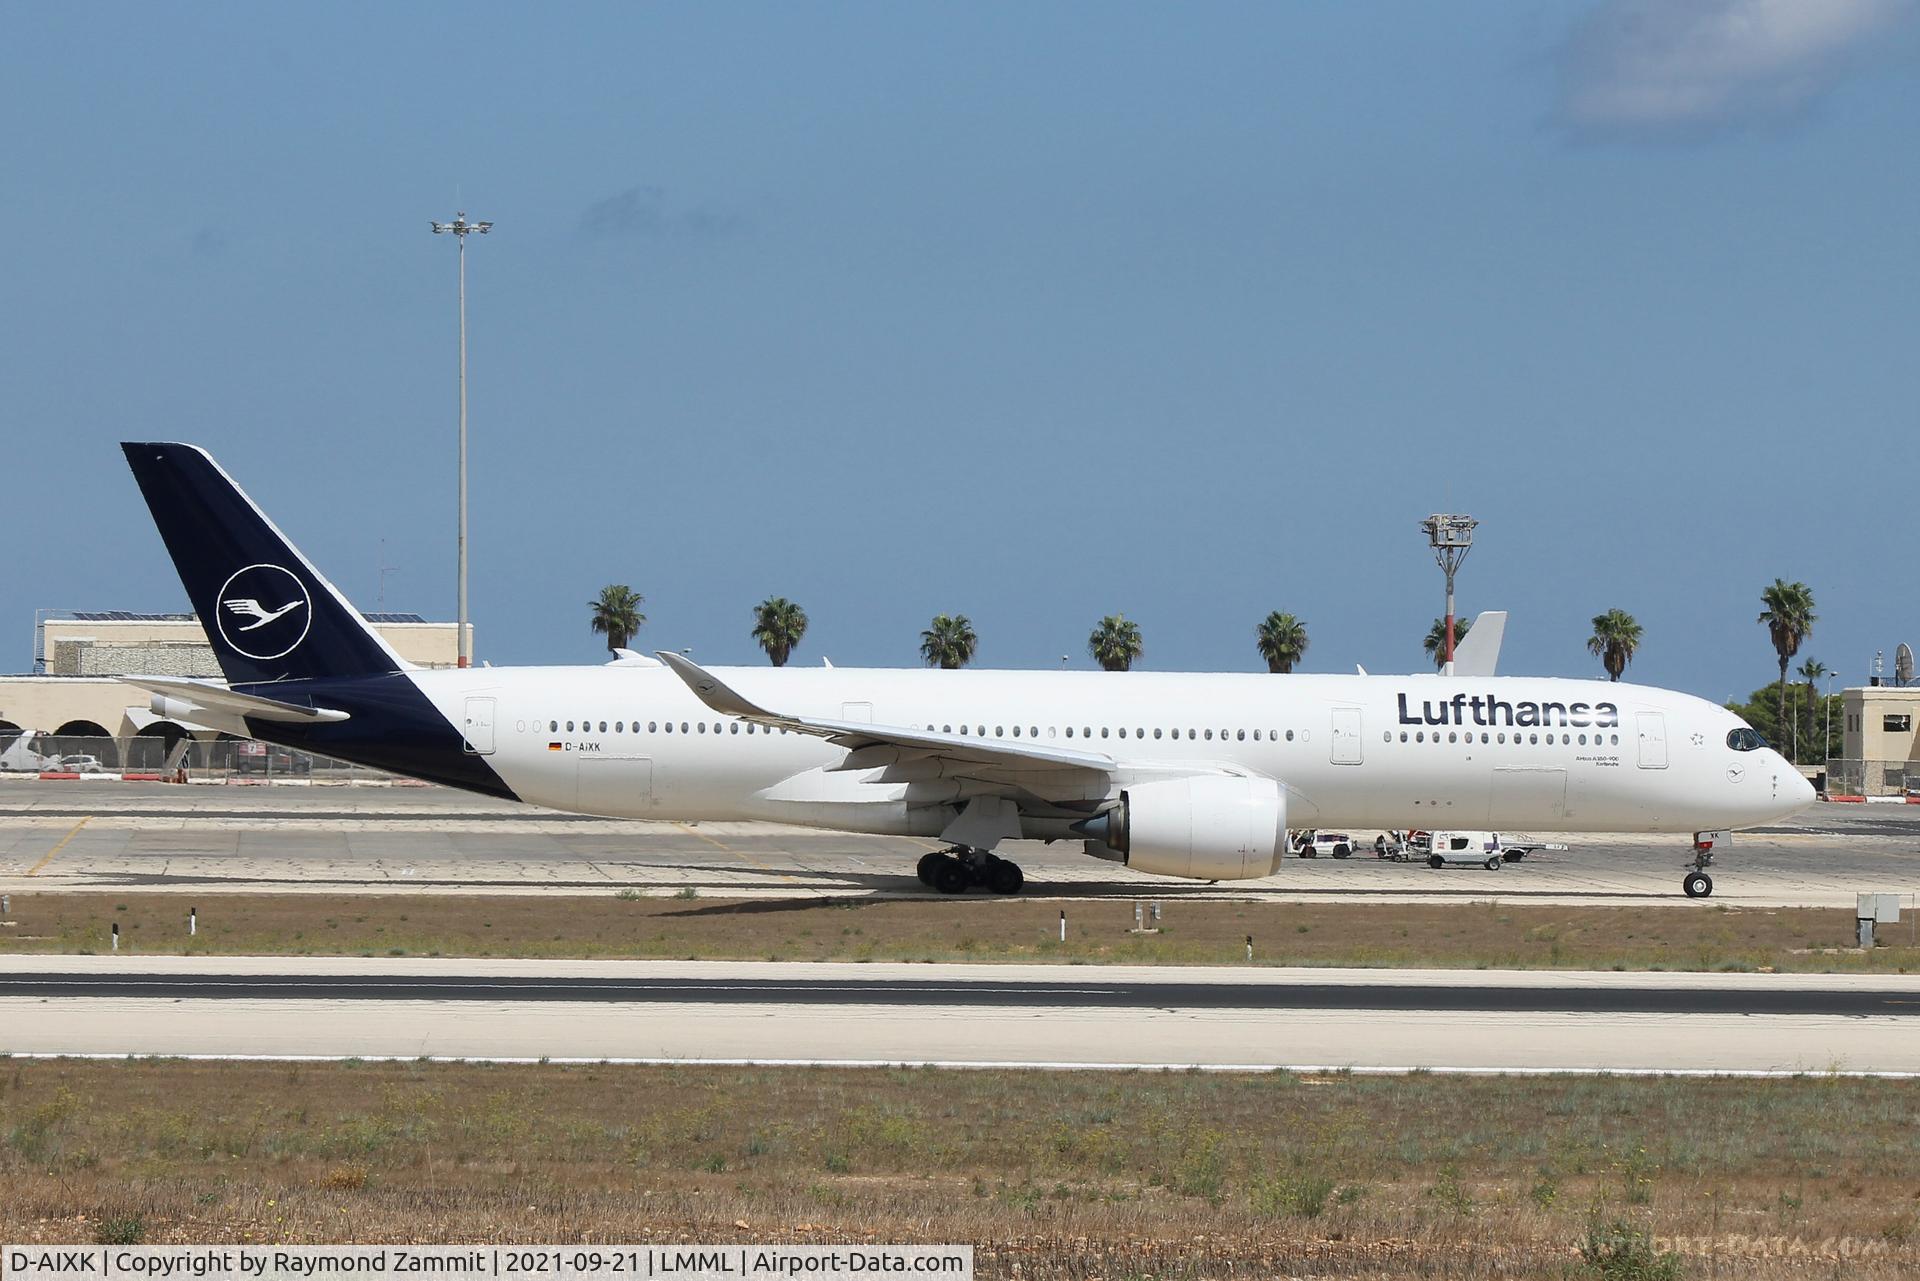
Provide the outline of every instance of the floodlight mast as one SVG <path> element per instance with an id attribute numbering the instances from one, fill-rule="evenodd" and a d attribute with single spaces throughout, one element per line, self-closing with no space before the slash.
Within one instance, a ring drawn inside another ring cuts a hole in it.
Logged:
<path id="1" fill-rule="evenodd" d="M 1449 670 L 1454 660 L 1455 632 L 1455 581 L 1457 570 L 1471 548 L 1477 520 L 1467 515 L 1436 513 L 1425 519 L 1420 526 L 1428 535 L 1430 546 L 1445 576 L 1446 606 L 1443 639 L 1443 662 Z"/>
<path id="2" fill-rule="evenodd" d="M 464 245 L 467 235 L 472 233 L 487 234 L 494 224 L 489 221 L 468 221 L 463 211 L 457 211 L 454 221 L 447 223 L 434 221 L 430 224 L 434 234 L 454 233 L 458 244 L 459 354 L 458 392 L 459 397 L 458 451 L 457 618 L 457 666 L 466 669 L 471 663 L 468 611 L 468 525 L 466 343 L 466 321 L 464 275 Z"/>

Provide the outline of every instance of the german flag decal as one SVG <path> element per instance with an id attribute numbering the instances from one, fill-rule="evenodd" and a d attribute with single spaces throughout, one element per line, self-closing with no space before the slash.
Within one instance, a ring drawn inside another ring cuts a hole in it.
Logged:
<path id="1" fill-rule="evenodd" d="M 558 741 L 550 741 L 548 747 L 549 752 L 558 752 L 563 750 L 563 743 Z"/>

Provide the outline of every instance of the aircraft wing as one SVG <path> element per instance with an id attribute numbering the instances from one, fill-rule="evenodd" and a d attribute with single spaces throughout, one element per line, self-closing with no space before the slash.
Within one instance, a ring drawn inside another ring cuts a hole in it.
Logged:
<path id="1" fill-rule="evenodd" d="M 683 655 L 663 650 L 658 655 L 708 707 L 718 713 L 827 740 L 850 750 L 839 770 L 861 770 L 928 760 L 939 760 L 978 767 L 982 773 L 1065 771 L 1087 771 L 1104 775 L 1112 773 L 1117 763 L 1109 755 L 1042 745 L 1036 742 L 1018 743 L 894 726 L 791 715 L 758 706 Z"/>
<path id="2" fill-rule="evenodd" d="M 350 715 L 343 711 L 287 702 L 258 695 L 241 693 L 219 684 L 197 680 L 140 676 L 122 676 L 121 681 L 186 706 L 184 710 L 200 710 L 266 721 L 290 723 L 317 723 L 346 721 Z"/>

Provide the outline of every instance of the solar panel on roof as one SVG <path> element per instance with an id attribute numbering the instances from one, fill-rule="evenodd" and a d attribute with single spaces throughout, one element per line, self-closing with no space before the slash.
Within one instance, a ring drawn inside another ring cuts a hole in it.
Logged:
<path id="1" fill-rule="evenodd" d="M 420 624 L 428 622 L 424 617 L 415 613 L 376 612 L 363 615 L 369 622 L 381 624 Z"/>
<path id="2" fill-rule="evenodd" d="M 70 621 L 97 622 L 169 622 L 192 621 L 195 616 L 189 613 L 149 613 L 119 610 L 104 611 L 76 611 L 67 616 Z"/>

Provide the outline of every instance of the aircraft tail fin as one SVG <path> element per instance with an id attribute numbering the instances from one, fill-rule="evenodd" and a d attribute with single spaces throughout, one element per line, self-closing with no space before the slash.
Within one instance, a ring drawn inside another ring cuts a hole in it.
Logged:
<path id="1" fill-rule="evenodd" d="M 233 684 L 378 674 L 409 668 L 343 596 L 276 527 L 204 449 L 185 443 L 123 443 L 123 451 L 226 678 Z"/>
<path id="2" fill-rule="evenodd" d="M 1495 675 L 1508 615 L 1506 611 L 1484 611 L 1475 617 L 1456 646 L 1452 674 L 1461 677 L 1490 677 Z"/>

